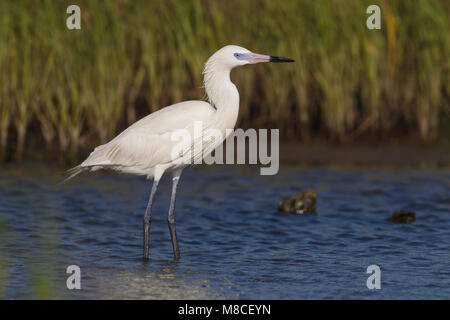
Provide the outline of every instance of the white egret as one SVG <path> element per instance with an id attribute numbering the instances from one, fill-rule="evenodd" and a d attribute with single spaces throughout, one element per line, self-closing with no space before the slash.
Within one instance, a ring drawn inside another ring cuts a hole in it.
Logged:
<path id="1" fill-rule="evenodd" d="M 174 214 L 175 202 L 178 183 L 183 169 L 191 163 L 195 163 L 210 153 L 226 139 L 226 129 L 234 129 L 237 120 L 239 108 L 239 94 L 237 89 L 230 79 L 230 72 L 235 67 L 264 62 L 294 62 L 290 59 L 253 53 L 243 47 L 232 45 L 228 45 L 215 52 L 207 61 L 204 68 L 204 85 L 209 102 L 201 101 L 185 101 L 168 106 L 148 115 L 133 124 L 109 142 L 99 146 L 79 165 L 69 170 L 70 175 L 67 180 L 84 171 L 93 171 L 101 169 L 110 169 L 126 173 L 146 176 L 154 180 L 143 221 L 144 237 L 144 259 L 148 259 L 149 243 L 149 233 L 153 200 L 161 177 L 166 172 L 172 172 L 172 192 L 168 216 L 168 223 L 175 259 L 179 259 L 180 255 L 176 233 Z M 223 139 L 205 144 L 197 139 L 186 149 L 199 151 L 192 153 L 181 153 L 174 157 L 173 149 L 178 142 L 172 138 L 173 133 L 182 129 L 192 134 L 196 120 L 202 123 L 203 131 L 213 128 L 223 133 Z M 193 161 L 185 161 L 187 156 Z M 200 143 L 201 148 L 194 147 Z"/>

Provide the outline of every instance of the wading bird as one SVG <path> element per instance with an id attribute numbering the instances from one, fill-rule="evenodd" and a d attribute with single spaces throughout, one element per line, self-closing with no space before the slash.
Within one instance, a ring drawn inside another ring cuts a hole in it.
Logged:
<path id="1" fill-rule="evenodd" d="M 95 171 L 101 169 L 111 169 L 121 172 L 147 176 L 154 179 L 143 221 L 144 239 L 144 259 L 148 259 L 149 249 L 149 233 L 153 200 L 161 177 L 166 172 L 172 172 L 172 191 L 168 215 L 168 223 L 175 260 L 180 257 L 175 225 L 174 212 L 177 188 L 181 173 L 184 168 L 209 154 L 225 140 L 227 129 L 234 129 L 237 120 L 239 108 L 239 94 L 237 89 L 230 79 L 230 73 L 233 68 L 245 65 L 266 62 L 293 62 L 293 59 L 257 54 L 242 47 L 232 45 L 228 45 L 215 52 L 207 61 L 204 68 L 204 85 L 209 102 L 201 101 L 185 101 L 168 106 L 148 115 L 130 126 L 108 143 L 96 147 L 86 160 L 79 165 L 69 170 L 67 181 L 83 171 Z M 223 138 L 205 143 L 196 138 L 184 149 L 195 152 L 182 152 L 174 155 L 173 150 L 177 142 L 172 136 L 176 131 L 182 129 L 186 132 L 193 133 L 195 121 L 201 121 L 204 133 L 209 127 L 223 133 Z M 195 146 L 200 144 L 200 148 Z"/>

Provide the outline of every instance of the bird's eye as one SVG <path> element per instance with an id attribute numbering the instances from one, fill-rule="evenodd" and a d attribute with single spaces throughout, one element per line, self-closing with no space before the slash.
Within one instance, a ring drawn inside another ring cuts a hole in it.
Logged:
<path id="1" fill-rule="evenodd" d="M 240 54 L 238 53 L 234 53 L 234 56 L 237 58 L 241 57 L 240 56 Z"/>

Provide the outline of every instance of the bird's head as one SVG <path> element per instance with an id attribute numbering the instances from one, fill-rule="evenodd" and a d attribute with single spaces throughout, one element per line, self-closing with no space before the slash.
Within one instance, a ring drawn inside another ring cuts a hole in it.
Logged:
<path id="1" fill-rule="evenodd" d="M 229 86 L 225 86 L 227 81 L 231 84 L 229 76 L 232 69 L 239 66 L 264 62 L 293 62 L 294 60 L 288 58 L 284 58 L 254 53 L 242 47 L 234 45 L 227 45 L 216 52 L 208 59 L 203 70 L 204 78 L 204 86 L 209 100 L 211 104 L 215 104 L 221 101 L 229 100 L 230 95 Z M 233 84 L 231 88 L 234 88 L 235 94 L 239 97 L 235 86 Z"/>
<path id="2" fill-rule="evenodd" d="M 233 45 L 227 45 L 216 52 L 211 56 L 210 60 L 214 62 L 216 65 L 220 65 L 226 68 L 231 70 L 235 67 L 244 65 L 248 64 L 252 64 L 266 62 L 294 62 L 294 60 L 287 58 L 278 57 L 254 53 L 245 48 L 239 46 Z"/>

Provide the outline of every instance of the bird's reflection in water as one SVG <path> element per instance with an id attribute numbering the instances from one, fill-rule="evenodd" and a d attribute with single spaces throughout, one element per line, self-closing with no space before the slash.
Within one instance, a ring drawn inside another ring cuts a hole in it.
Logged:
<path id="1" fill-rule="evenodd" d="M 194 281 L 188 277 L 180 277 L 176 271 L 176 266 L 167 266 L 153 271 L 147 271 L 143 268 L 137 272 L 131 272 L 127 270 L 123 270 L 112 273 L 102 273 L 94 278 L 93 284 L 97 293 L 97 298 L 106 299 L 198 299 L 226 298 L 210 286 L 210 282 L 205 279 Z"/>

